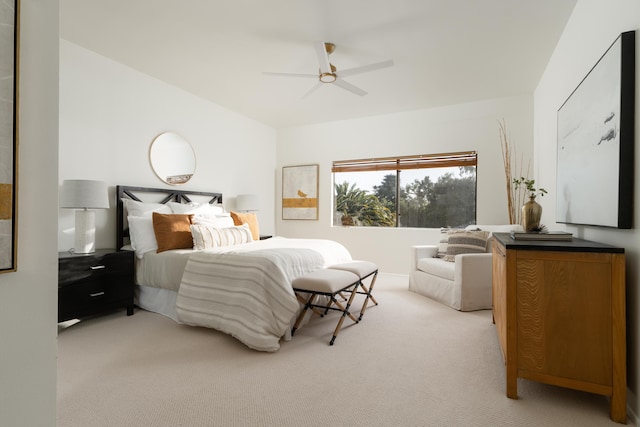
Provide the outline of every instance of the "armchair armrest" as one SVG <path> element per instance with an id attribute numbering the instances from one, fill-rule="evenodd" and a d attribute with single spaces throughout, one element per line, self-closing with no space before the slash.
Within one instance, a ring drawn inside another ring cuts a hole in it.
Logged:
<path id="1" fill-rule="evenodd" d="M 438 246 L 434 245 L 416 245 L 411 248 L 412 252 L 411 261 L 411 272 L 417 270 L 417 263 L 418 259 L 425 258 L 431 258 L 436 256 L 438 251 Z"/>
<path id="2" fill-rule="evenodd" d="M 478 281 L 488 283 L 490 284 L 492 279 L 492 253 L 471 253 L 469 254 L 462 254 L 456 255 L 455 262 L 455 281 L 461 283 Z"/>

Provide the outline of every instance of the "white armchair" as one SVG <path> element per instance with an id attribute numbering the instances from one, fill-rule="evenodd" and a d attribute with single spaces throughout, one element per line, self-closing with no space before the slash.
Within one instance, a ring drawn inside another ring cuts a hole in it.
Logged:
<path id="1" fill-rule="evenodd" d="M 492 308 L 492 255 L 491 238 L 488 238 L 485 253 L 471 253 L 455 255 L 455 262 L 450 262 L 436 257 L 438 250 L 438 245 L 421 245 L 412 247 L 411 268 L 409 282 L 409 290 L 428 297 L 460 311 L 470 311 Z M 492 232 L 499 232 L 522 231 L 522 227 L 518 225 L 474 225 L 466 228 L 470 230 L 482 230 Z"/>

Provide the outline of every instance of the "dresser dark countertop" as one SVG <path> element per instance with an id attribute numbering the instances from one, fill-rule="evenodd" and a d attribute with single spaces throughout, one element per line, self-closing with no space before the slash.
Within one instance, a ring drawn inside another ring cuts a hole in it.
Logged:
<path id="1" fill-rule="evenodd" d="M 515 240 L 511 238 L 510 233 L 493 233 L 494 238 L 499 241 L 502 245 L 508 249 L 547 251 L 582 252 L 617 253 L 625 253 L 624 248 L 614 246 L 598 242 L 581 239 L 575 237 L 570 241 L 542 241 L 520 240 Z"/>

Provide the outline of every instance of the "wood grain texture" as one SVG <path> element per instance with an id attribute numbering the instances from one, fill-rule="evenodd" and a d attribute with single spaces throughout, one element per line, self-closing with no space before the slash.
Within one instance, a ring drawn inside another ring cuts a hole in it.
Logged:
<path id="1" fill-rule="evenodd" d="M 610 418 L 617 422 L 626 423 L 626 364 L 625 255 L 614 251 L 574 250 L 557 250 L 507 247 L 497 239 L 493 247 L 493 289 L 494 319 L 506 364 L 506 395 L 511 398 L 517 398 L 517 377 L 569 388 L 610 396 Z"/>

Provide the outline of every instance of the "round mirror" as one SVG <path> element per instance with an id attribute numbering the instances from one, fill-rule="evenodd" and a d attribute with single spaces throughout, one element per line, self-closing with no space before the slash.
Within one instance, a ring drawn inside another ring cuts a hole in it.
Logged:
<path id="1" fill-rule="evenodd" d="M 157 136 L 151 144 L 150 151 L 150 160 L 152 168 L 157 176 L 163 181 L 168 184 L 175 185 L 184 184 L 190 180 L 195 171 L 196 165 L 195 153 L 191 145 L 182 136 L 168 131 Z"/>

